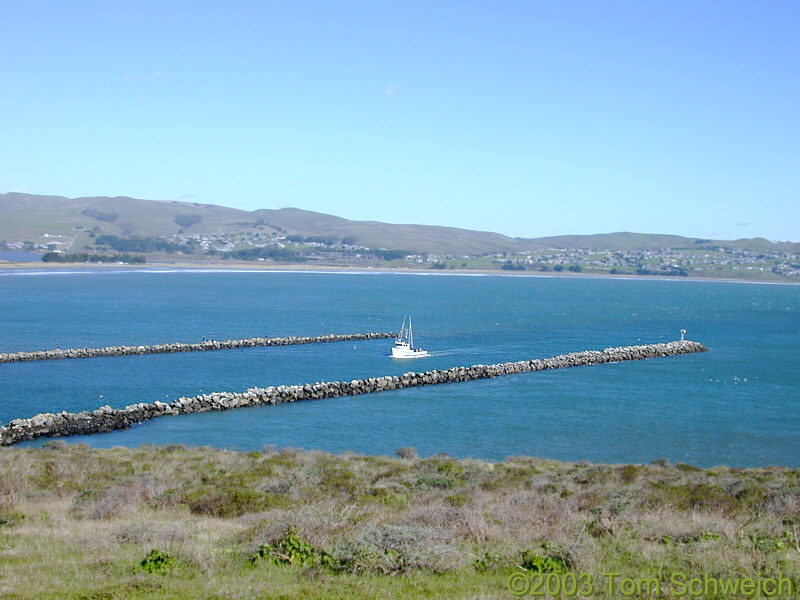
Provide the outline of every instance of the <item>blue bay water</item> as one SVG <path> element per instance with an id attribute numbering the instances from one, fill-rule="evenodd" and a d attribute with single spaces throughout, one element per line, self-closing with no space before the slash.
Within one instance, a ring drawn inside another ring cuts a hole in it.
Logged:
<path id="1" fill-rule="evenodd" d="M 800 467 L 800 287 L 719 282 L 601 279 L 597 278 L 262 272 L 138 271 L 0 273 L 0 351 L 272 336 L 397 330 L 405 313 L 413 314 L 416 343 L 432 352 L 428 358 L 399 362 L 388 357 L 391 340 L 175 354 L 0 364 L 0 422 L 44 412 L 77 411 L 108 404 L 115 407 L 213 391 L 240 391 L 249 387 L 336 380 L 541 357 L 582 350 L 678 339 L 682 327 L 711 350 L 703 354 L 519 375 L 465 383 L 399 390 L 370 395 L 157 419 L 120 432 L 66 439 L 103 447 L 172 443 L 258 450 L 266 444 L 390 455 L 400 446 L 415 446 L 422 455 L 437 453 L 493 459 L 514 455 L 600 462 L 648 462 L 660 457 L 700 465 L 754 466 L 772 464 Z"/>

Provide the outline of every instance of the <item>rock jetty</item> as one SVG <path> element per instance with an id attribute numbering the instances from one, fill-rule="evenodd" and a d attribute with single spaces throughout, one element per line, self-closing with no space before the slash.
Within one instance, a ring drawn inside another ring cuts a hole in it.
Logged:
<path id="1" fill-rule="evenodd" d="M 219 350 L 263 346 L 278 346 L 334 342 L 392 338 L 397 334 L 386 332 L 373 332 L 371 333 L 341 334 L 332 334 L 310 337 L 288 337 L 266 338 L 261 337 L 224 341 L 208 340 L 198 343 L 173 343 L 153 345 L 123 346 L 113 346 L 98 348 L 85 348 L 63 349 L 8 353 L 0 353 L 0 363 L 64 359 L 169 353 Z"/>
<path id="2" fill-rule="evenodd" d="M 27 419 L 17 419 L 0 428 L 0 445 L 8 445 L 45 436 L 53 437 L 106 432 L 130 428 L 134 424 L 158 417 L 262 405 L 363 394 L 418 386 L 460 382 L 526 372 L 645 359 L 700 352 L 707 350 L 701 343 L 690 341 L 675 341 L 666 343 L 608 348 L 601 351 L 584 351 L 547 358 L 487 365 L 483 364 L 422 372 L 409 372 L 399 376 L 386 376 L 348 381 L 339 381 L 249 389 L 241 393 L 220 392 L 180 398 L 172 403 L 159 402 L 133 404 L 119 410 L 104 406 L 92 411 L 73 413 L 64 412 L 39 414 Z"/>

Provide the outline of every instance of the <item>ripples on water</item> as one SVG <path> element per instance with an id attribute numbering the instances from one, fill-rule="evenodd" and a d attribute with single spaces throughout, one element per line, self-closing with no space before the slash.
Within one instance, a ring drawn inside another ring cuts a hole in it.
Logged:
<path id="1" fill-rule="evenodd" d="M 397 330 L 404 314 L 413 314 L 417 344 L 432 352 L 428 358 L 397 362 L 389 357 L 390 340 L 195 353 L 0 364 L 0 422 L 44 412 L 91 409 L 106 403 L 117 408 L 138 401 L 171 400 L 183 395 L 260 386 L 353 378 L 549 356 L 572 351 L 677 339 L 681 328 L 711 349 L 705 354 L 513 376 L 475 382 L 394 391 L 367 396 L 158 419 L 127 431 L 73 439 L 104 447 L 171 442 L 257 450 L 265 444 L 381 454 L 412 444 L 424 455 L 439 452 L 492 459 L 521 454 L 559 459 L 607 462 L 647 462 L 661 457 L 702 465 L 800 465 L 800 287 L 691 281 L 621 280 L 570 277 L 426 276 L 388 274 L 144 271 L 140 272 L 79 272 L 55 274 L 4 273 L 0 280 L 0 351 L 252 337 Z"/>

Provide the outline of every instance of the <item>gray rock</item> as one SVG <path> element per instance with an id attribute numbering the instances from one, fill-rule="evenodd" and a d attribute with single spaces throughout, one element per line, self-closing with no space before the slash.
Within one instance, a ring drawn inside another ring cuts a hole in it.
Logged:
<path id="1" fill-rule="evenodd" d="M 0 445 L 8 445 L 38 437 L 96 433 L 128 428 L 134 423 L 166 415 L 229 409 L 260 404 L 274 404 L 306 399 L 334 398 L 344 394 L 355 395 L 408 387 L 466 381 L 509 374 L 568 367 L 661 357 L 705 351 L 705 347 L 696 342 L 679 341 L 659 344 L 609 348 L 602 351 L 585 351 L 543 359 L 453 368 L 441 371 L 433 370 L 422 373 L 408 372 L 399 377 L 388 376 L 343 382 L 317 382 L 310 384 L 249 389 L 241 393 L 219 392 L 178 399 L 170 404 L 159 401 L 129 405 L 120 411 L 105 405 L 91 412 L 83 411 L 78 413 L 40 414 L 27 419 L 15 419 L 0 428 Z M 229 344 L 252 341 L 258 345 L 274 345 L 387 337 L 391 334 L 372 333 L 354 336 L 320 336 L 316 338 L 254 338 L 250 340 L 228 341 Z M 221 344 L 215 341 L 213 346 L 202 345 L 196 349 L 210 349 Z M 138 354 L 141 347 L 128 347 Z M 175 348 L 188 346 L 172 344 L 169 348 Z M 12 358 L 8 362 L 26 359 Z M 82 349 L 91 354 L 93 349 Z M 27 353 L 16 353 L 17 357 Z"/>

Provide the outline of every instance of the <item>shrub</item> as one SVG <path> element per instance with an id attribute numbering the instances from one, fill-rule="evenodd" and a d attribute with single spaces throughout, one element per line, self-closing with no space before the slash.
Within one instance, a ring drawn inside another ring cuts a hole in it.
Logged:
<path id="1" fill-rule="evenodd" d="M 494 571 L 510 567 L 513 563 L 508 559 L 498 554 L 487 552 L 483 556 L 475 559 L 473 566 L 476 571 L 483 572 Z"/>
<path id="2" fill-rule="evenodd" d="M 405 459 L 413 460 L 418 458 L 418 454 L 415 448 L 411 447 L 401 447 L 396 450 L 395 454 L 399 457 Z"/>
<path id="3" fill-rule="evenodd" d="M 319 485 L 327 490 L 349 493 L 353 493 L 357 489 L 359 481 L 355 474 L 347 468 L 338 464 L 324 465 L 324 470 Z"/>
<path id="4" fill-rule="evenodd" d="M 756 549 L 761 552 L 777 552 L 785 550 L 794 546 L 796 541 L 791 531 L 786 530 L 780 538 L 774 538 L 766 536 L 750 536 Z"/>
<path id="5" fill-rule="evenodd" d="M 593 485 L 602 484 L 608 481 L 610 477 L 610 470 L 604 467 L 597 466 L 582 468 L 574 480 L 581 485 Z"/>
<path id="6" fill-rule="evenodd" d="M 378 572 L 387 574 L 404 573 L 416 570 L 425 570 L 436 573 L 441 573 L 457 568 L 458 554 L 455 548 L 444 543 L 437 531 L 427 527 L 390 525 L 371 528 L 362 533 L 356 540 L 338 547 L 334 552 L 339 568 L 353 573 Z"/>
<path id="7" fill-rule="evenodd" d="M 221 485 L 204 487 L 186 496 L 183 500 L 192 513 L 208 515 L 224 518 L 237 517 L 247 513 L 258 512 L 272 508 L 287 508 L 291 503 L 288 497 L 282 494 L 270 493 L 263 493 L 243 485 L 231 484 L 219 484 Z"/>
<path id="8" fill-rule="evenodd" d="M 24 514 L 17 511 L 4 514 L 0 514 L 0 527 L 6 526 L 11 527 L 15 526 L 22 522 L 25 518 Z"/>
<path id="9" fill-rule="evenodd" d="M 336 567 L 336 561 L 326 552 L 315 547 L 308 541 L 300 537 L 295 527 L 289 527 L 283 537 L 272 544 L 261 545 L 253 557 L 253 561 L 266 560 L 276 565 L 307 566 L 317 565 L 332 568 Z"/>
<path id="10" fill-rule="evenodd" d="M 408 505 L 407 489 L 403 485 L 391 482 L 387 484 L 376 485 L 369 488 L 365 494 L 360 497 L 367 502 L 376 502 L 388 506 L 403 507 Z"/>
<path id="11" fill-rule="evenodd" d="M 674 466 L 678 469 L 684 472 L 701 472 L 702 470 L 701 468 L 685 463 L 678 463 Z"/>
<path id="12" fill-rule="evenodd" d="M 455 482 L 453 479 L 446 477 L 431 475 L 423 476 L 418 479 L 416 483 L 416 487 L 426 489 L 449 489 L 455 486 Z"/>
<path id="13" fill-rule="evenodd" d="M 706 484 L 682 485 L 669 486 L 662 483 L 652 483 L 653 491 L 645 502 L 645 506 L 654 507 L 668 503 L 680 510 L 686 511 L 698 509 L 703 510 L 719 510 L 729 514 L 736 512 L 741 506 L 741 502 L 734 496 L 730 495 L 719 486 Z"/>
<path id="14" fill-rule="evenodd" d="M 620 478 L 623 483 L 629 484 L 633 482 L 638 478 L 641 473 L 642 469 L 635 465 L 624 465 L 620 470 Z"/>
<path id="15" fill-rule="evenodd" d="M 564 558 L 557 556 L 553 556 L 546 554 L 540 554 L 531 550 L 520 552 L 519 559 L 519 565 L 529 571 L 535 573 L 557 573 L 555 574 L 567 573 L 569 569 Z"/>
<path id="16" fill-rule="evenodd" d="M 446 461 L 439 462 L 436 466 L 437 472 L 443 475 L 454 477 L 460 476 L 464 472 L 464 467 L 456 462 L 452 460 L 444 460 Z"/>
<path id="17" fill-rule="evenodd" d="M 613 515 L 619 515 L 632 503 L 631 499 L 620 493 L 616 493 L 611 499 L 609 507 L 609 512 Z"/>
<path id="18" fill-rule="evenodd" d="M 452 506 L 457 507 L 461 507 L 467 504 L 469 500 L 468 496 L 464 494 L 456 493 L 458 494 L 453 494 L 445 498 L 446 502 Z"/>
<path id="19" fill-rule="evenodd" d="M 747 482 L 739 480 L 724 486 L 724 492 L 740 501 L 744 506 L 753 506 L 762 503 L 766 497 L 766 493 L 763 486 L 750 481 Z"/>
<path id="20" fill-rule="evenodd" d="M 140 563 L 140 568 L 147 572 L 152 574 L 165 575 L 169 573 L 175 566 L 175 560 L 173 556 L 157 549 L 153 549 Z"/>

